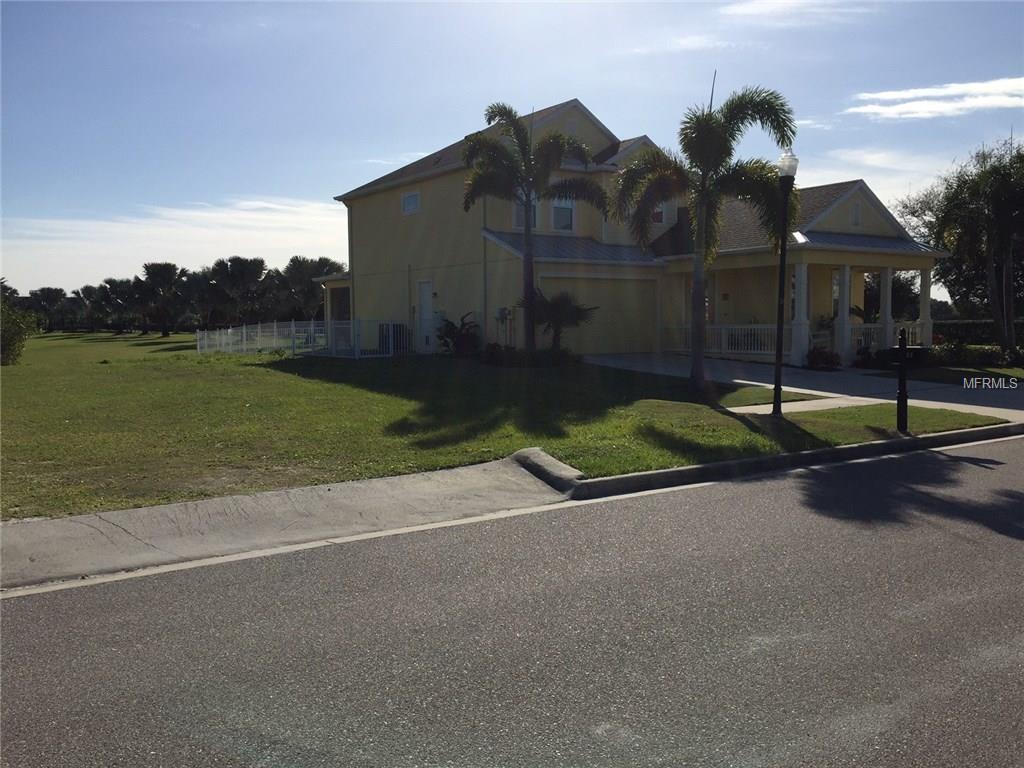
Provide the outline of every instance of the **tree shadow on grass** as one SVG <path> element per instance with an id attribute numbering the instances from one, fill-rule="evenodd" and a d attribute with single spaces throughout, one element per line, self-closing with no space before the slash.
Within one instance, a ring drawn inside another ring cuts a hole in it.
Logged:
<path id="1" fill-rule="evenodd" d="M 738 387 L 714 384 L 695 394 L 684 379 L 583 364 L 549 368 L 522 369 L 487 366 L 475 360 L 428 357 L 354 361 L 328 358 L 296 357 L 250 363 L 283 373 L 353 387 L 416 402 L 413 412 L 385 426 L 386 434 L 411 438 L 415 446 L 429 449 L 459 444 L 510 424 L 522 432 L 540 438 L 565 437 L 569 426 L 599 420 L 611 409 L 645 399 L 712 404 Z"/>
<path id="2" fill-rule="evenodd" d="M 969 488 L 966 483 L 979 480 L 976 473 L 965 475 L 967 469 L 995 471 L 1005 463 L 997 460 L 929 451 L 923 451 L 898 457 L 862 463 L 836 464 L 804 470 L 797 478 L 805 503 L 819 515 L 868 526 L 912 523 L 917 516 L 930 516 L 976 523 L 1004 536 L 1024 541 L 1024 492 L 1009 488 Z"/>

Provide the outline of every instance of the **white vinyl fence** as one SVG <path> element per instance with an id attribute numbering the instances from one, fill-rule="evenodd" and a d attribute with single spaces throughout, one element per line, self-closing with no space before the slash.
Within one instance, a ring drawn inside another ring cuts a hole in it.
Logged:
<path id="1" fill-rule="evenodd" d="M 306 354 L 359 358 L 368 357 L 388 357 L 411 351 L 412 338 L 407 326 L 399 323 L 355 320 L 342 322 L 304 321 L 290 321 L 252 324 L 222 329 L 197 332 L 197 350 L 200 354 L 216 352 L 243 354 L 254 354 L 279 350 L 295 355 Z"/>

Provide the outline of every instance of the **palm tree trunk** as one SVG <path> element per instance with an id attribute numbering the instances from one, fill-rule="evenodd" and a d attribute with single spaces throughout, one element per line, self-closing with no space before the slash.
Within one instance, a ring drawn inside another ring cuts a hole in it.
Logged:
<path id="1" fill-rule="evenodd" d="M 695 252 L 693 270 L 693 281 L 691 293 L 691 366 L 690 380 L 694 387 L 703 387 L 705 381 L 704 366 L 704 358 L 706 319 L 704 279 L 704 270 L 706 227 L 705 217 L 707 209 L 703 203 L 698 202 L 696 208 Z"/>
<path id="2" fill-rule="evenodd" d="M 1003 278 L 1004 300 L 1003 298 L 1007 345 L 1008 351 L 1012 352 L 1016 350 L 1015 314 L 1014 298 L 1015 300 L 1014 282 L 1013 239 L 1008 244 L 1006 256 L 1003 261 Z"/>
<path id="3" fill-rule="evenodd" d="M 534 264 L 532 242 L 532 200 L 528 197 L 524 202 L 524 241 L 523 264 L 523 290 L 524 320 L 525 326 L 524 333 L 525 349 L 528 359 L 532 362 L 535 356 L 536 347 L 535 326 L 535 307 Z"/>
<path id="4" fill-rule="evenodd" d="M 1005 351 L 1009 350 L 1005 323 L 1006 315 L 1004 311 L 1004 294 L 996 267 L 992 243 L 987 239 L 985 247 L 985 264 L 986 276 L 989 289 L 989 297 L 990 311 L 992 316 L 996 338 L 1001 348 Z"/>

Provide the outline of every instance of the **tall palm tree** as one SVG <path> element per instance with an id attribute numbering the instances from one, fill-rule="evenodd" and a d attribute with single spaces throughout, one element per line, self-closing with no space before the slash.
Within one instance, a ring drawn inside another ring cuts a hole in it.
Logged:
<path id="1" fill-rule="evenodd" d="M 783 96 L 776 91 L 757 87 L 747 87 L 732 95 L 716 110 L 713 106 L 689 108 L 681 122 L 678 133 L 681 155 L 666 151 L 648 150 L 619 174 L 615 205 L 617 217 L 628 225 L 640 245 L 648 245 L 652 211 L 673 198 L 688 197 L 694 230 L 695 252 L 691 298 L 691 380 L 697 387 L 704 384 L 705 299 L 704 267 L 715 259 L 719 241 L 719 213 L 725 197 L 737 197 L 748 200 L 755 207 L 762 222 L 768 224 L 773 211 L 778 212 L 778 172 L 770 162 L 760 159 L 734 159 L 736 145 L 747 129 L 757 123 L 781 147 L 789 146 L 797 133 L 792 110 Z M 777 226 L 767 226 L 768 234 L 774 233 Z"/>
<path id="2" fill-rule="evenodd" d="M 525 326 L 525 344 L 527 355 L 532 359 L 536 349 L 535 325 L 536 319 L 536 300 L 534 280 L 532 207 L 535 200 L 567 199 L 584 202 L 607 214 L 608 198 L 604 188 L 592 179 L 580 176 L 563 177 L 552 181 L 551 176 L 560 170 L 564 160 L 573 159 L 585 165 L 592 160 L 589 148 L 577 139 L 557 132 L 548 132 L 534 144 L 530 128 L 513 107 L 503 103 L 494 103 L 487 107 L 484 118 L 489 126 L 498 126 L 500 138 L 483 131 L 468 136 L 463 160 L 471 172 L 465 184 L 463 209 L 468 212 L 479 198 L 489 196 L 511 201 L 523 206 L 523 283 L 522 290 Z"/>

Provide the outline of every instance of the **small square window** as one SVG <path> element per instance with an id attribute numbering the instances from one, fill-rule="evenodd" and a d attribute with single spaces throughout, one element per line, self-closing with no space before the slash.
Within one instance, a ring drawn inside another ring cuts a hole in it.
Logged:
<path id="1" fill-rule="evenodd" d="M 573 200 L 555 199 L 552 203 L 552 228 L 557 231 L 573 231 Z"/>
<path id="2" fill-rule="evenodd" d="M 410 192 L 402 195 L 401 202 L 402 214 L 410 214 L 417 213 L 420 209 L 420 192 Z"/>

